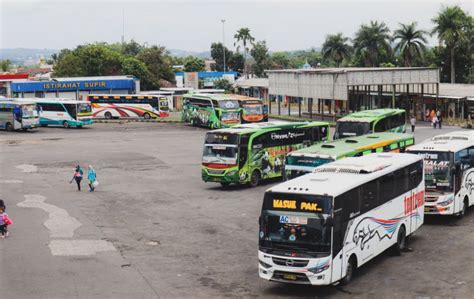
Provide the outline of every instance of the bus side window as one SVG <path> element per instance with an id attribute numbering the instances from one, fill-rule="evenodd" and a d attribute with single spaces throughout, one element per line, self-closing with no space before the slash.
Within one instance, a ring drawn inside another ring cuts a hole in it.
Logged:
<path id="1" fill-rule="evenodd" d="M 248 135 L 242 135 L 241 138 L 239 148 L 239 168 L 242 168 L 245 164 L 247 160 L 248 154 Z"/>
<path id="2" fill-rule="evenodd" d="M 423 170 L 423 161 L 419 161 L 410 165 L 409 166 L 409 175 L 410 189 L 414 189 L 415 188 L 419 185 L 422 180 Z"/>
<path id="3" fill-rule="evenodd" d="M 382 176 L 379 180 L 379 204 L 383 204 L 387 202 L 396 197 L 395 180 L 395 176 L 393 172 Z"/>
<path id="4" fill-rule="evenodd" d="M 384 118 L 380 120 L 375 124 L 375 127 L 374 132 L 384 132 L 388 130 L 388 119 L 386 118 Z"/>
<path id="5" fill-rule="evenodd" d="M 409 178 L 409 174 L 408 167 L 404 167 L 395 171 L 395 178 L 396 192 L 396 196 L 399 196 L 410 190 Z"/>
<path id="6" fill-rule="evenodd" d="M 374 180 L 372 181 L 364 184 L 360 187 L 361 189 L 361 193 L 362 205 L 361 212 L 364 213 L 373 209 L 378 206 L 378 201 L 377 203 L 378 195 L 378 180 Z"/>
<path id="7" fill-rule="evenodd" d="M 321 140 L 321 134 L 320 127 L 313 127 L 312 129 L 313 141 L 315 142 Z"/>

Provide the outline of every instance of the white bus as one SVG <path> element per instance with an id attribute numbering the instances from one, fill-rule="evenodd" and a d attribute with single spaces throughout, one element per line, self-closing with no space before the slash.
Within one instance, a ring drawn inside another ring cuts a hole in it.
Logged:
<path id="1" fill-rule="evenodd" d="M 435 136 L 430 141 L 416 145 L 406 150 L 419 155 L 424 159 L 426 192 L 425 197 L 425 214 L 446 215 L 455 215 L 459 218 L 462 218 L 469 207 L 474 204 L 474 132 L 468 131 L 457 131 L 446 134 Z"/>
<path id="2" fill-rule="evenodd" d="M 0 98 L 0 128 L 8 131 L 21 130 L 26 130 L 35 128 L 39 126 L 39 120 L 37 112 L 36 104 L 33 102 L 20 101 L 12 99 L 8 99 Z"/>
<path id="3" fill-rule="evenodd" d="M 91 106 L 88 101 L 78 101 L 70 99 L 58 98 L 22 98 L 16 100 L 20 101 L 33 102 L 38 106 L 39 116 L 39 122 L 41 126 L 62 126 L 66 128 L 76 127 L 81 128 L 86 125 L 92 124 L 92 117 Z"/>
<path id="4" fill-rule="evenodd" d="M 89 95 L 88 100 L 92 104 L 93 114 L 93 118 L 104 118 L 108 119 L 117 118 L 142 118 L 146 119 L 168 117 L 169 115 L 169 107 L 167 98 L 163 96 L 138 94 L 130 95 L 99 94 L 95 95 Z"/>
<path id="5" fill-rule="evenodd" d="M 421 157 L 411 154 L 374 153 L 358 158 L 348 158 L 323 165 L 316 169 L 313 173 L 290 180 L 268 189 L 265 193 L 259 223 L 259 276 L 264 279 L 274 281 L 300 284 L 327 285 L 339 282 L 347 283 L 352 279 L 354 271 L 390 247 L 398 254 L 405 248 L 406 238 L 418 229 L 423 223 L 423 207 L 424 187 L 423 162 Z"/>

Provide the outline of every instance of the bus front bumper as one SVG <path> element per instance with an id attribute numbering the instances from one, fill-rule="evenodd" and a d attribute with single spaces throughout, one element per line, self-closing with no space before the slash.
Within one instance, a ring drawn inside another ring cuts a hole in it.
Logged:
<path id="1" fill-rule="evenodd" d="M 229 183 L 246 183 L 240 179 L 239 174 L 238 168 L 234 167 L 235 168 L 221 169 L 215 169 L 203 167 L 202 170 L 202 180 L 205 182 Z"/>
<path id="2" fill-rule="evenodd" d="M 276 256 L 269 255 L 259 251 L 258 255 L 259 257 L 259 263 L 258 267 L 259 277 L 266 280 L 280 282 L 295 284 L 318 285 L 329 285 L 331 282 L 331 269 L 329 265 L 323 268 L 317 269 L 320 262 L 315 259 L 310 259 L 308 262 L 308 266 L 304 267 L 297 267 L 281 266 L 274 263 L 275 258 L 281 261 L 290 260 L 295 261 L 296 259 L 288 257 Z M 307 259 L 299 259 L 300 260 L 309 260 Z"/>
<path id="3" fill-rule="evenodd" d="M 424 215 L 452 215 L 456 213 L 454 204 L 455 202 L 453 194 L 445 195 L 439 195 L 425 194 Z"/>

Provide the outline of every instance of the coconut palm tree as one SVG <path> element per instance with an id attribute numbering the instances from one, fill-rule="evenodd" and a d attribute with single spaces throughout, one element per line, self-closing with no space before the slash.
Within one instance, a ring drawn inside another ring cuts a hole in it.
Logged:
<path id="1" fill-rule="evenodd" d="M 394 41 L 398 40 L 394 48 L 395 51 L 399 51 L 401 54 L 403 62 L 405 67 L 411 67 L 415 58 L 421 58 L 425 49 L 425 45 L 427 42 L 425 35 L 428 33 L 423 30 L 416 30 L 416 22 L 412 22 L 411 24 L 401 24 L 399 29 L 395 30 L 393 38 Z"/>
<path id="2" fill-rule="evenodd" d="M 467 41 L 472 20 L 472 18 L 467 16 L 465 12 L 458 6 L 448 6 L 441 11 L 432 21 L 435 25 L 435 26 L 431 33 L 438 35 L 440 46 L 444 43 L 450 52 L 451 83 L 455 83 L 455 51 L 457 47 Z"/>
<path id="3" fill-rule="evenodd" d="M 327 36 L 322 48 L 322 54 L 324 59 L 328 59 L 334 61 L 337 67 L 339 67 L 342 61 L 349 56 L 352 50 L 348 42 L 349 38 L 343 36 L 342 33 L 338 33 L 334 35 L 329 35 Z"/>
<path id="4" fill-rule="evenodd" d="M 234 36 L 235 41 L 233 46 L 237 46 L 237 53 L 242 45 L 242 47 L 243 47 L 245 60 L 244 67 L 244 73 L 246 78 L 247 76 L 247 62 L 246 64 L 247 56 L 251 46 L 255 40 L 255 38 L 251 35 L 250 30 L 249 28 L 240 28 Z M 236 45 L 240 43 L 241 43 L 241 45 Z"/>
<path id="5" fill-rule="evenodd" d="M 390 31 L 384 22 L 371 21 L 370 25 L 362 24 L 355 36 L 353 42 L 355 51 L 357 55 L 361 55 L 364 59 L 365 66 L 375 66 L 378 64 L 383 53 L 387 54 L 391 54 L 390 39 Z"/>

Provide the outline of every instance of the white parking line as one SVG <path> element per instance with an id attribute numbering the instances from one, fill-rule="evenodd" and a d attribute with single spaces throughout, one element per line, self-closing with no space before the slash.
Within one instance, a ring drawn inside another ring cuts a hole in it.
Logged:
<path id="1" fill-rule="evenodd" d="M 17 165 L 16 167 L 24 172 L 29 173 L 33 173 L 38 171 L 38 169 L 35 165 L 27 164 L 20 164 L 22 165 Z"/>
<path id="2" fill-rule="evenodd" d="M 0 180 L 0 183 L 7 184 L 19 184 L 24 182 L 20 180 L 19 180 Z"/>
<path id="3" fill-rule="evenodd" d="M 30 195 L 25 195 L 25 200 L 17 204 L 17 206 L 27 208 L 36 208 L 41 209 L 48 213 L 48 219 L 44 222 L 44 226 L 50 231 L 50 237 L 53 238 L 48 245 L 53 256 L 84 256 L 93 255 L 98 252 L 109 251 L 114 251 L 117 249 L 110 243 L 103 240 L 80 240 L 68 239 L 74 237 L 74 231 L 82 225 L 77 219 L 69 215 L 67 211 L 52 204 L 45 203 L 46 197 L 36 194 L 32 194 Z"/>
<path id="4" fill-rule="evenodd" d="M 48 204 L 44 202 L 46 198 L 41 195 L 25 195 L 26 200 L 17 204 L 19 207 L 32 208 L 37 208 L 41 209 L 45 211 L 49 214 L 49 218 L 44 223 L 45 227 L 49 230 L 52 238 L 72 238 L 75 230 L 81 226 L 82 224 L 73 217 L 69 215 L 67 211 L 58 207 L 54 205 Z"/>

